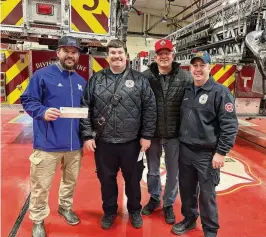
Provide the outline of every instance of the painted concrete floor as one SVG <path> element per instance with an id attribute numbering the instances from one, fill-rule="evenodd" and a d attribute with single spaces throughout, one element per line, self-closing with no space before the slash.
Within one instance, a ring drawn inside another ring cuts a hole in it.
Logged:
<path id="1" fill-rule="evenodd" d="M 220 224 L 221 228 L 218 235 L 220 237 L 266 237 L 266 149 L 250 143 L 241 138 L 237 138 L 235 146 L 226 159 L 225 167 L 221 171 L 221 183 L 217 186 Z M 171 231 L 171 225 L 165 224 L 161 208 L 149 217 L 143 216 L 144 224 L 142 229 L 134 229 L 129 222 L 126 207 L 126 197 L 124 191 L 124 184 L 121 174 L 118 175 L 119 191 L 119 214 L 112 228 L 106 231 L 99 228 L 102 215 L 100 187 L 95 171 L 93 153 L 85 153 L 74 199 L 74 209 L 81 219 L 81 223 L 76 226 L 68 226 L 57 213 L 58 206 L 57 201 L 59 184 L 61 172 L 59 166 L 51 190 L 49 200 L 51 212 L 45 223 L 48 237 L 59 237 L 63 236 L 80 237 L 102 237 L 106 236 L 123 237 L 161 237 L 176 236 Z M 28 158 L 32 151 L 32 127 L 31 120 L 28 116 L 9 109 L 2 109 L 2 115 L 1 170 L 2 190 L 1 207 L 1 236 L 7 237 L 15 223 L 20 212 L 29 194 L 29 171 L 30 163 Z M 30 237 L 32 225 L 27 213 L 17 233 L 16 237 Z M 142 205 L 146 204 L 149 199 L 146 184 L 147 169 L 145 168 L 142 181 Z M 204 236 L 199 219 L 197 228 L 182 236 L 198 237 Z M 174 206 L 177 221 L 183 220 L 180 211 L 180 198 L 178 197 Z M 162 184 L 165 183 L 166 175 L 164 163 L 162 158 L 161 167 Z M 261 130 L 256 126 L 256 130 L 264 132 L 265 120 L 257 122 L 258 126 L 263 126 Z"/>

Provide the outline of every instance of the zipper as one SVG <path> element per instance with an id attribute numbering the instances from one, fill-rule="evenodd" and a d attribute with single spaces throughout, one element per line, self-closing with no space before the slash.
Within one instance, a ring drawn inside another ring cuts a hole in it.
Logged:
<path id="1" fill-rule="evenodd" d="M 70 84 L 71 92 L 71 104 L 73 108 L 73 89 L 72 82 L 70 74 L 70 71 L 69 73 Z M 72 136 L 73 126 L 73 118 L 71 118 L 71 152 L 73 149 L 73 136 L 72 138 L 73 134 Z"/>
<path id="2" fill-rule="evenodd" d="M 158 84 L 159 82 L 159 86 L 162 94 L 163 104 L 164 122 L 165 120 L 164 124 L 164 128 L 163 135 L 166 134 L 167 128 L 167 115 L 165 109 L 166 111 L 165 106 L 166 106 L 165 99 L 166 96 L 164 94 L 164 91 L 159 77 L 156 77 L 157 81 Z M 168 91 L 167 91 L 166 95 L 167 95 Z"/>
<path id="3" fill-rule="evenodd" d="M 195 96 L 196 98 L 194 91 L 191 92 L 195 95 L 192 96 L 194 96 L 193 103 L 193 107 L 191 108 L 187 117 L 188 122 L 192 113 L 192 109 L 193 111 L 195 107 Z M 188 128 L 187 127 L 184 133 L 185 137 L 186 136 L 188 132 Z M 187 96 L 190 97 L 190 95 Z"/>
<path id="4" fill-rule="evenodd" d="M 118 84 L 123 82 L 122 81 L 124 74 L 119 78 L 115 78 L 114 87 L 114 91 L 113 95 L 114 94 L 118 92 L 116 91 L 118 86 L 120 85 Z M 114 107 L 113 106 L 114 114 L 114 136 L 115 138 L 117 133 L 116 120 L 116 112 L 117 112 L 116 108 L 118 105 Z M 125 70 L 124 73 L 126 72 Z M 112 117 L 112 114 L 111 115 Z"/>
<path id="5" fill-rule="evenodd" d="M 114 113 L 114 137 L 116 137 L 116 107 L 117 106 L 113 107 Z M 114 95 L 118 86 L 118 82 L 122 79 L 119 78 L 118 80 L 115 80 L 114 89 L 114 93 L 113 93 Z M 112 114 L 111 115 L 112 117 Z"/>
<path id="6" fill-rule="evenodd" d="M 166 101 L 167 101 L 169 92 L 170 84 L 172 84 L 173 76 L 174 75 L 171 75 L 168 82 L 168 86 L 166 94 L 164 96 L 164 92 L 161 84 L 161 87 L 163 95 L 164 107 L 164 118 L 165 122 L 164 125 L 165 123 L 164 130 L 164 135 L 168 136 L 168 118 L 167 113 L 168 111 Z M 166 80 L 167 80 L 167 78 L 163 79 Z"/>
<path id="7" fill-rule="evenodd" d="M 192 99 L 194 96 L 193 102 L 193 106 L 189 112 L 189 114 L 187 118 L 187 120 L 189 120 L 192 112 L 193 109 L 194 111 L 195 105 L 195 99 L 197 96 L 197 94 L 196 96 L 194 92 L 192 89 L 193 96 L 191 96 L 189 93 L 188 97 L 192 97 Z M 185 136 L 188 132 L 188 129 L 186 129 L 185 134 Z M 191 94 L 191 91 L 190 92 Z"/>
<path id="8" fill-rule="evenodd" d="M 116 107 L 114 107 L 114 128 L 115 134 L 114 132 L 114 137 L 116 137 Z"/>
<path id="9" fill-rule="evenodd" d="M 46 126 L 46 140 L 47 142 L 48 134 L 48 130 L 49 122 L 44 123 L 46 124 L 45 128 Z"/>

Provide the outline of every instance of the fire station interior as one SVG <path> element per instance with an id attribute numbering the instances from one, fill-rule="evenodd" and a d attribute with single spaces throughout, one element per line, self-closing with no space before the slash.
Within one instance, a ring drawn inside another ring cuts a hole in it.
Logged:
<path id="1" fill-rule="evenodd" d="M 189 64 L 192 53 L 196 51 L 208 51 L 212 58 L 211 73 L 214 79 L 228 88 L 235 97 L 235 106 L 239 123 L 238 133 L 234 147 L 226 156 L 225 164 L 221 171 L 220 183 L 216 188 L 220 222 L 219 237 L 266 237 L 266 102 L 266 0 L 103 0 L 99 1 L 73 0 L 52 1 L 42 0 L 1 0 L 0 4 L 1 8 L 1 46 L 0 50 L 1 72 L 1 230 L 2 237 L 31 237 L 32 222 L 29 218 L 30 177 L 30 162 L 29 157 L 33 150 L 33 119 L 22 109 L 20 97 L 25 90 L 34 72 L 57 61 L 55 50 L 58 40 L 63 34 L 79 37 L 83 50 L 76 70 L 86 81 L 96 72 L 109 66 L 106 54 L 106 45 L 111 38 L 119 38 L 126 43 L 128 50 L 128 65 L 141 72 L 145 71 L 154 60 L 154 45 L 157 39 L 166 38 L 173 42 L 175 50 L 175 61 L 179 62 L 182 69 L 189 70 Z M 102 205 L 100 184 L 95 171 L 94 153 L 84 150 L 84 156 L 75 192 L 73 209 L 81 219 L 80 225 L 69 226 L 58 214 L 58 192 L 62 170 L 58 167 L 49 195 L 50 215 L 44 220 L 48 237 L 68 236 L 85 237 L 95 236 L 138 237 L 143 236 L 148 237 L 175 236 L 171 231 L 172 226 L 165 223 L 162 208 L 157 208 L 151 216 L 143 216 L 143 227 L 137 230 L 131 226 L 126 206 L 125 184 L 120 171 L 117 178 L 119 191 L 118 204 L 118 216 L 110 230 L 105 230 L 100 227 L 102 215 Z M 147 186 L 147 176 L 148 168 L 144 157 L 145 167 L 141 181 L 142 207 L 146 204 L 150 198 Z M 182 236 L 200 237 L 204 235 L 199 217 L 195 228 Z M 164 154 L 161 158 L 160 174 L 163 191 L 167 175 Z M 173 204 L 177 222 L 182 220 L 180 195 Z"/>

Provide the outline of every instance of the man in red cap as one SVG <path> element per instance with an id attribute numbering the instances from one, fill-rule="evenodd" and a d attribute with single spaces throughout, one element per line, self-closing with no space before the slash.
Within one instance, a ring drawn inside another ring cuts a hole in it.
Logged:
<path id="1" fill-rule="evenodd" d="M 155 62 L 151 64 L 148 70 L 143 73 L 148 78 L 155 95 L 157 104 L 157 125 L 155 135 L 151 141 L 151 146 L 146 152 L 148 167 L 147 181 L 148 185 L 148 191 L 151 196 L 147 205 L 143 208 L 142 213 L 144 215 L 150 215 L 154 210 L 160 206 L 161 192 L 160 169 L 160 160 L 162 153 L 162 149 L 164 149 L 165 155 L 165 164 L 167 172 L 167 176 L 163 198 L 163 210 L 166 223 L 170 224 L 174 224 L 175 220 L 175 216 L 173 211 L 173 207 L 178 191 L 178 169 L 179 143 L 178 136 L 180 124 L 180 107 L 183 97 L 185 87 L 192 83 L 192 78 L 190 73 L 180 68 L 180 64 L 174 61 L 174 51 L 172 41 L 165 39 L 160 39 L 155 44 Z"/>

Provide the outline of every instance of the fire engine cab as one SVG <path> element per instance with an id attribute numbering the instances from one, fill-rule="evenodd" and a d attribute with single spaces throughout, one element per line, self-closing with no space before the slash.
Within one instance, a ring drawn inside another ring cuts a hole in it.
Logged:
<path id="1" fill-rule="evenodd" d="M 130 8 L 130 2 L 126 0 L 94 0 L 89 3 L 85 0 L 57 0 L 53 1 L 43 0 L 11 0 L 7 1 L 0 1 L 1 10 L 2 14 L 0 19 L 1 27 L 1 47 L 0 51 L 1 71 L 1 104 L 20 104 L 20 96 L 24 91 L 32 74 L 38 69 L 56 61 L 56 54 L 55 50 L 59 38 L 64 35 L 70 35 L 79 38 L 85 51 L 81 54 L 77 71 L 82 76 L 87 79 L 95 72 L 100 70 L 108 65 L 105 52 L 105 46 L 109 39 L 115 38 L 119 38 L 125 41 L 127 30 L 127 19 Z M 43 49 L 33 49 L 32 44 L 43 45 Z"/>

